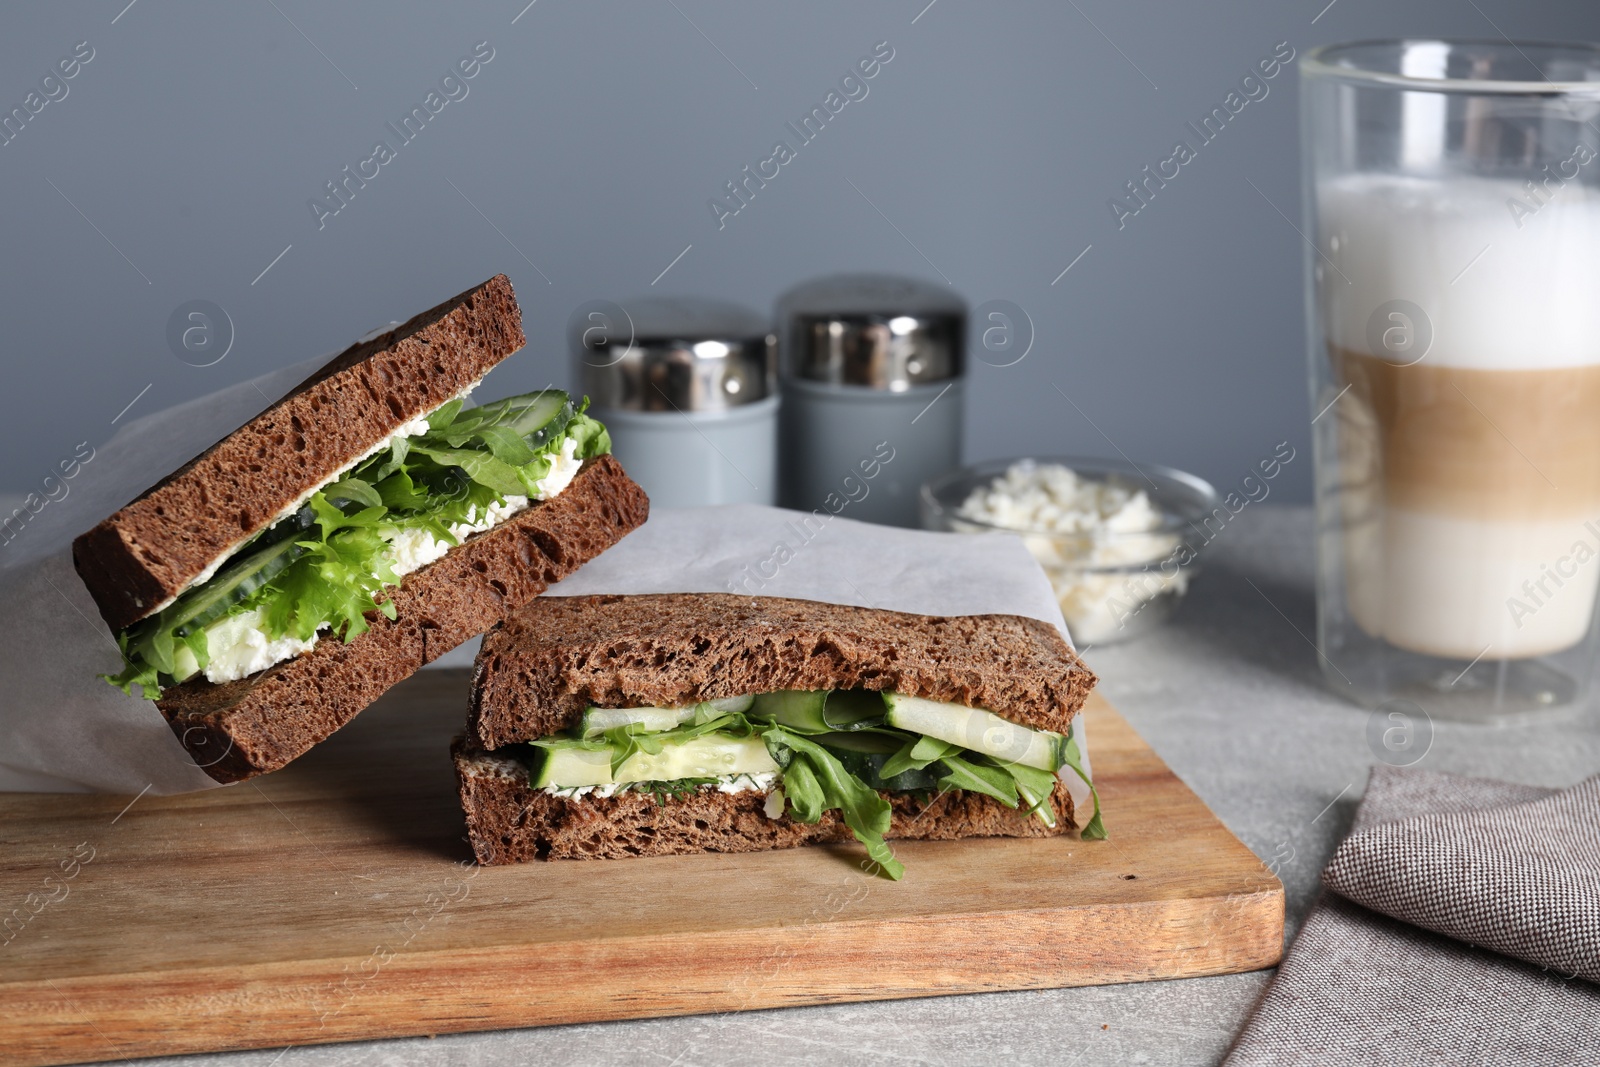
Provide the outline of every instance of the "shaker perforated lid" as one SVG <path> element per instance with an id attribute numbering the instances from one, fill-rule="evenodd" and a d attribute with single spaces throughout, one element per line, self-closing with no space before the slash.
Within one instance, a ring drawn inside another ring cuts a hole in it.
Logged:
<path id="1" fill-rule="evenodd" d="M 580 308 L 569 324 L 569 343 L 586 392 L 597 407 L 645 411 L 719 411 L 753 403 L 776 393 L 776 339 L 763 316 L 739 304 L 711 299 L 650 297 L 615 303 L 598 301 Z"/>
<path id="2" fill-rule="evenodd" d="M 911 278 L 873 274 L 838 274 L 811 280 L 789 290 L 778 301 L 777 316 L 782 338 L 783 373 L 787 377 L 895 391 L 958 377 L 963 373 L 967 307 L 965 301 L 948 287 Z"/>

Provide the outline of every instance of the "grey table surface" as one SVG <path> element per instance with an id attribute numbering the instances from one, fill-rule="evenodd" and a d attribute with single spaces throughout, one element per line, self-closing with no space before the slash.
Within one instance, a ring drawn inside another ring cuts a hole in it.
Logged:
<path id="1" fill-rule="evenodd" d="M 1315 652 L 1310 509 L 1252 504 L 1223 529 L 1185 603 L 1164 627 L 1128 644 L 1085 649 L 1085 658 L 1101 676 L 1101 689 L 1173 769 L 1251 849 L 1278 869 L 1287 889 L 1290 937 L 1314 900 L 1320 870 L 1345 832 L 1376 755 L 1367 741 L 1367 712 L 1331 695 L 1321 682 Z M 1127 985 L 947 997 L 546 1028 L 140 1061 L 177 1067 L 376 1067 L 380 1065 L 647 1064 L 671 1065 L 906 1064 L 952 1065 L 1004 1062 L 1012 1067 L 1053 1064 L 1208 1064 L 1220 1061 L 1272 975 L 1261 973 Z M 1561 787 L 1600 770 L 1600 716 L 1592 709 L 1562 721 L 1509 729 L 1434 723 L 1432 744 L 1421 767 Z"/>

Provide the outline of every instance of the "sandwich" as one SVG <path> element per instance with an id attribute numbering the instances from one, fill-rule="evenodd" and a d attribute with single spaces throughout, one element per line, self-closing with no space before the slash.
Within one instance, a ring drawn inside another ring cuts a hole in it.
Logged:
<path id="1" fill-rule="evenodd" d="M 122 652 L 122 669 L 106 679 L 129 693 L 153 700 L 190 755 L 218 782 L 233 782 L 280 768 L 335 731 L 391 686 L 529 601 L 645 521 L 649 501 L 610 455 L 607 431 L 561 391 L 547 390 L 468 408 L 467 396 L 489 370 L 524 344 L 519 307 L 503 274 L 338 355 L 270 407 L 73 542 L 73 562 Z"/>
<path id="2" fill-rule="evenodd" d="M 718 594 L 546 597 L 514 612 L 486 636 L 476 661 L 466 732 L 452 748 L 470 842 L 480 863 L 755 851 L 854 839 L 867 849 L 866 867 L 895 879 L 903 873 L 886 840 L 984 836 L 1047 837 L 1080 828 L 1084 837 L 1104 837 L 1096 795 L 1092 816 L 1081 822 L 1063 775 L 1087 778 L 1072 726 L 1095 679 L 1054 628 L 1034 619 L 1001 615 L 937 617 L 787 599 Z"/>

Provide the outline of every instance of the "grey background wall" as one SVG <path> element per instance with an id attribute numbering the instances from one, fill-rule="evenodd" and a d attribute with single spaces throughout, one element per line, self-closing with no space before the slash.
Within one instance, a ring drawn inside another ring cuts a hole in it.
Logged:
<path id="1" fill-rule="evenodd" d="M 1123 453 L 1233 483 L 1283 439 L 1307 451 L 1295 73 L 1282 73 L 1136 215 L 1118 224 L 1106 202 L 1178 140 L 1283 41 L 1298 53 L 1331 40 L 1403 35 L 1600 39 L 1600 8 L 1570 0 L 1294 0 L 978 3 L 967 0 L 795 3 L 677 0 L 355 4 L 254 0 L 224 5 L 153 0 L 5 5 L 0 16 L 0 112 L 14 109 L 83 40 L 94 54 L 0 150 L 0 306 L 4 312 L 0 492 L 28 492 L 80 441 L 101 443 L 126 419 L 313 356 L 504 270 L 513 278 L 525 310 L 529 349 L 496 373 L 485 396 L 571 381 L 563 338 L 567 316 L 587 299 L 646 293 L 719 295 L 764 308 L 793 281 L 837 269 L 885 270 L 947 281 L 974 303 L 1004 298 L 1026 310 L 1036 335 L 1029 355 L 1011 367 L 974 362 L 967 415 L 969 460 L 1021 453 Z M 181 362 L 167 343 L 168 316 L 191 299 L 213 300 L 233 322 L 233 347 L 211 367 Z M 881 41 L 894 55 L 810 144 L 787 131 Z M 706 203 L 783 139 L 797 154 L 737 215 L 719 221 Z M 319 219 L 307 203 L 382 140 L 396 153 L 336 214 Z M 454 95 L 408 144 L 388 130 L 432 91 Z M 441 78 L 482 41 L 493 55 L 469 82 L 440 86 Z M 1309 461 L 1293 463 L 1275 488 L 1280 499 L 1309 499 Z"/>

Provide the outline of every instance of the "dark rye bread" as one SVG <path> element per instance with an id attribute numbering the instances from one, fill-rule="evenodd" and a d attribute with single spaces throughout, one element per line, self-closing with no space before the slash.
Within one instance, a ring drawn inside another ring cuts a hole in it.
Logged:
<path id="1" fill-rule="evenodd" d="M 501 626 L 487 634 L 477 660 L 467 731 L 475 747 L 491 749 L 556 733 L 575 724 L 585 706 L 685 706 L 703 700 L 788 689 L 815 690 L 853 688 L 888 690 L 985 709 L 1032 728 L 1064 732 L 1096 681 L 1092 672 L 1079 660 L 1054 627 L 1037 620 L 1009 615 L 938 617 L 788 599 L 719 594 L 545 597 L 508 616 Z"/>
<path id="2" fill-rule="evenodd" d="M 405 425 L 451 399 L 525 344 L 518 307 L 509 279 L 501 274 L 334 358 L 282 399 L 73 542 L 74 565 L 110 627 L 117 631 L 139 620 L 176 595 L 205 568 L 263 529 L 306 491 L 323 483 Z"/>
<path id="3" fill-rule="evenodd" d="M 728 795 L 709 789 L 659 803 L 648 793 L 628 792 L 612 797 L 560 797 L 532 787 L 521 763 L 469 748 L 460 738 L 452 750 L 472 849 L 481 864 L 503 864 L 538 859 L 617 858 L 715 852 L 754 852 L 816 843 L 849 842 L 855 839 L 837 811 L 826 811 L 816 825 L 799 824 L 786 814 L 775 820 L 764 814 L 768 792 L 754 789 Z M 1063 834 L 1074 828 L 1073 805 L 1065 785 L 1058 781 L 1050 800 L 1058 818 L 1055 828 L 986 796 L 957 790 L 926 799 L 909 794 L 883 794 L 894 808 L 888 838 L 940 840 L 980 836 L 1043 837 Z"/>
<path id="4" fill-rule="evenodd" d="M 374 609 L 366 617 L 372 628 L 349 643 L 324 636 L 308 653 L 235 682 L 212 684 L 199 677 L 165 691 L 157 703 L 171 728 L 196 761 L 218 782 L 238 781 L 280 768 L 344 725 L 382 693 L 440 655 L 496 624 L 508 611 L 530 601 L 645 522 L 649 500 L 611 455 L 589 460 L 571 484 L 553 499 L 533 505 L 493 529 L 472 535 L 439 560 L 408 575 L 391 593 L 397 616 L 392 622 Z"/>

